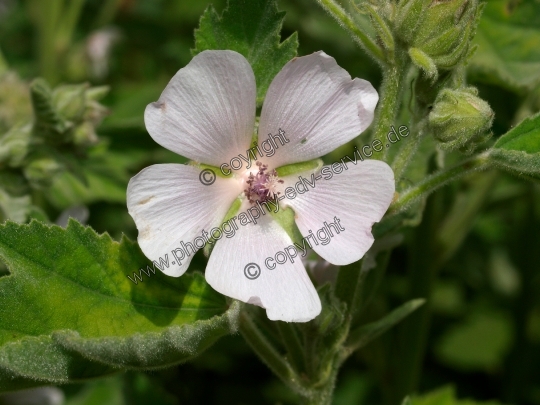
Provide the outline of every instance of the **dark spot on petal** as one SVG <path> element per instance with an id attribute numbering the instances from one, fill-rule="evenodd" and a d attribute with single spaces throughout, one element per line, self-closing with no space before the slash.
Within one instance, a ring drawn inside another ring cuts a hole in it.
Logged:
<path id="1" fill-rule="evenodd" d="M 147 198 L 138 202 L 138 205 L 143 205 L 147 203 L 155 197 L 153 196 L 151 196 Z"/>
<path id="2" fill-rule="evenodd" d="M 158 102 L 160 101 L 152 103 L 153 107 L 155 107 L 157 109 L 161 109 L 163 111 L 167 110 L 166 109 L 166 103 L 164 102 Z"/>

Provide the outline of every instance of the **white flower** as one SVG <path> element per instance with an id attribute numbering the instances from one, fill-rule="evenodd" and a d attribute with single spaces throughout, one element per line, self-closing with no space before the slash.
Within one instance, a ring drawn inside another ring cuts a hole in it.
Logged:
<path id="1" fill-rule="evenodd" d="M 159 264 L 162 257 L 164 274 L 181 277 L 189 265 L 194 253 L 185 256 L 181 244 L 193 243 L 203 233 L 221 227 L 227 213 L 237 198 L 241 199 L 240 213 L 278 196 L 284 197 L 284 190 L 298 182 L 298 174 L 277 179 L 275 168 L 320 157 L 353 139 L 370 125 L 379 95 L 369 82 L 356 78 L 352 80 L 349 74 L 324 52 L 317 52 L 308 56 L 295 58 L 286 64 L 270 85 L 263 105 L 258 132 L 259 143 L 282 130 L 289 142 L 278 146 L 271 157 L 258 155 L 258 165 L 246 163 L 230 177 L 217 177 L 212 185 L 203 185 L 198 177 L 202 169 L 194 165 L 161 164 L 148 167 L 131 179 L 127 193 L 128 208 L 139 230 L 138 243 L 147 257 Z M 250 149 L 256 114 L 256 86 L 254 74 L 247 60 L 235 51 L 203 51 L 172 78 L 157 102 L 149 104 L 144 114 L 146 127 L 154 140 L 164 147 L 196 162 L 219 167 Z M 208 261 L 205 276 L 208 283 L 222 294 L 266 308 L 269 319 L 306 323 L 321 312 L 320 300 L 299 256 L 277 265 L 271 271 L 264 262 L 293 243 L 290 237 L 271 215 L 266 213 L 257 219 L 257 224 L 242 224 L 239 215 L 235 223 L 238 229 L 217 241 Z M 346 170 L 328 180 L 320 179 L 310 191 L 281 201 L 280 209 L 290 206 L 294 210 L 296 223 L 303 236 L 316 232 L 327 222 L 335 232 L 329 243 L 312 243 L 314 251 L 332 264 L 343 265 L 359 260 L 373 243 L 371 228 L 386 212 L 394 193 L 393 171 L 384 162 L 373 160 L 354 163 L 349 163 Z M 331 223 L 337 219 L 344 230 L 338 234 Z M 299 173 L 310 181 L 312 172 Z M 179 263 L 174 260 L 171 252 L 178 252 Z M 246 267 L 251 263 L 258 264 L 259 270 Z"/>

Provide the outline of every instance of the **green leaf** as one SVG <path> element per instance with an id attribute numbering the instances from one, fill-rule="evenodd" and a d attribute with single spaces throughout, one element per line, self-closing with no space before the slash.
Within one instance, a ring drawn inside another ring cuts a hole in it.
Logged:
<path id="1" fill-rule="evenodd" d="M 267 90 L 272 80 L 285 64 L 295 56 L 298 45 L 297 34 L 293 33 L 290 37 L 280 43 L 280 32 L 285 13 L 278 11 L 276 0 L 228 0 L 228 6 L 220 17 L 212 5 L 208 7 L 200 20 L 200 27 L 195 30 L 195 47 L 192 51 L 193 55 L 206 50 L 223 50 L 228 49 L 236 51 L 245 56 L 252 66 L 255 75 L 257 86 L 257 104 L 261 105 Z"/>
<path id="2" fill-rule="evenodd" d="M 199 272 L 176 278 L 167 277 L 149 266 L 145 276 L 141 271 L 148 263 L 138 246 L 124 237 L 121 242 L 113 241 L 107 234 L 99 235 L 91 229 L 71 220 L 66 229 L 33 221 L 26 226 L 10 222 L 0 225 L 0 256 L 9 267 L 11 274 L 0 278 L 0 391 L 47 383 L 65 383 L 110 374 L 122 369 L 149 369 L 165 367 L 185 361 L 197 355 L 222 336 L 237 329 L 238 303 L 228 308 L 225 298 L 210 288 Z M 142 282 L 133 283 L 128 276 L 135 278 L 138 272 Z"/>
<path id="3" fill-rule="evenodd" d="M 474 43 L 478 45 L 478 50 L 471 61 L 471 69 L 481 80 L 499 85 L 513 91 L 530 90 L 540 83 L 540 3 L 534 1 L 490 0 L 486 6 L 478 27 Z"/>
<path id="4" fill-rule="evenodd" d="M 399 307 L 383 318 L 379 320 L 363 326 L 351 331 L 348 339 L 347 346 L 353 351 L 363 347 L 375 339 L 400 322 L 425 303 L 425 299 L 413 299 Z"/>
<path id="5" fill-rule="evenodd" d="M 500 168 L 518 175 L 526 175 L 536 178 L 540 178 L 540 113 L 527 118 L 498 139 L 491 150 L 489 154 L 490 161 L 495 165 Z"/>

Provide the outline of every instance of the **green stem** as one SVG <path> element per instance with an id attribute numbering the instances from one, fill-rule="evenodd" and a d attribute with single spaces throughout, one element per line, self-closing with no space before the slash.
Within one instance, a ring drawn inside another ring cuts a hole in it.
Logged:
<path id="1" fill-rule="evenodd" d="M 406 59 L 402 56 L 396 55 L 394 64 L 387 66 L 383 71 L 383 81 L 381 86 L 379 103 L 375 119 L 373 124 L 374 132 L 373 138 L 374 142 L 379 141 L 382 146 L 382 150 L 377 158 L 385 160 L 387 153 L 389 142 L 387 136 L 391 126 L 395 124 L 395 120 L 401 103 L 401 94 L 404 87 L 403 83 L 406 75 Z"/>
<path id="2" fill-rule="evenodd" d="M 252 318 L 246 312 L 242 312 L 240 319 L 240 324 L 239 329 L 243 337 L 262 361 L 269 367 L 274 374 L 280 378 L 283 382 L 294 390 L 305 396 L 307 394 L 301 389 L 298 377 L 289 363 L 272 345 L 266 337 L 260 332 Z"/>
<path id="3" fill-rule="evenodd" d="M 403 398 L 416 390 L 421 371 L 426 349 L 428 333 L 430 328 L 431 294 L 436 275 L 436 271 L 432 258 L 437 250 L 437 241 L 433 237 L 437 232 L 441 216 L 445 211 L 444 203 L 446 195 L 438 193 L 429 198 L 423 215 L 423 219 L 419 226 L 415 229 L 414 236 L 409 247 L 408 277 L 409 281 L 409 298 L 421 297 L 426 299 L 426 304 L 413 313 L 399 325 L 398 334 L 399 345 L 393 349 L 394 351 L 391 356 L 394 369 L 390 371 L 395 379 L 389 383 L 392 389 L 387 395 L 387 404 L 399 404 Z"/>
<path id="4" fill-rule="evenodd" d="M 60 55 L 66 51 L 72 41 L 73 33 L 78 22 L 80 17 L 85 0 L 71 0 L 62 15 L 61 22 L 61 27 L 58 33 L 56 40 L 56 50 Z"/>
<path id="5" fill-rule="evenodd" d="M 55 41 L 58 25 L 62 12 L 64 0 L 34 0 L 30 5 L 33 13 L 37 28 L 37 35 L 40 72 L 43 77 L 53 85 L 57 79 L 57 56 L 55 46 Z"/>
<path id="6" fill-rule="evenodd" d="M 304 351 L 299 337 L 294 325 L 295 324 L 280 321 L 276 322 L 276 323 L 284 344 L 286 348 L 287 352 L 287 357 L 295 371 L 298 373 L 305 371 L 305 360 L 303 355 Z"/>
<path id="7" fill-rule="evenodd" d="M 382 65 L 385 63 L 385 58 L 382 50 L 373 40 L 373 39 L 366 34 L 360 29 L 358 27 L 342 7 L 333 0 L 317 0 L 320 5 L 346 30 L 350 33 L 353 38 L 368 54 L 370 56 Z"/>
<path id="8" fill-rule="evenodd" d="M 324 383 L 319 389 L 313 390 L 310 396 L 306 398 L 304 404 L 309 405 L 331 405 L 333 401 L 333 393 L 335 388 L 335 384 L 341 363 L 336 358 L 332 365 L 330 373 Z"/>
<path id="9" fill-rule="evenodd" d="M 419 183 L 406 190 L 394 201 L 389 210 L 390 215 L 396 214 L 408 208 L 412 203 L 421 198 L 426 196 L 449 182 L 456 180 L 470 173 L 488 168 L 490 165 L 488 158 L 488 153 L 483 153 L 466 160 L 459 164 L 449 169 L 436 172 Z"/>
<path id="10" fill-rule="evenodd" d="M 400 181 L 404 173 L 412 159 L 416 153 L 423 136 L 423 131 L 421 123 L 418 127 L 413 123 L 411 126 L 411 133 L 412 139 L 406 139 L 405 144 L 401 147 L 393 161 L 391 165 L 394 172 L 396 183 Z"/>
<path id="11" fill-rule="evenodd" d="M 425 218 L 417 230 L 414 247 L 411 251 L 410 274 L 411 296 L 422 296 L 429 300 L 439 271 L 447 260 L 454 254 L 467 235 L 474 220 L 492 189 L 497 177 L 497 172 L 492 171 L 475 178 L 467 195 L 456 198 L 452 208 L 448 210 L 446 194 L 437 194 L 428 201 L 428 206 L 424 214 Z M 398 397 L 392 398 L 394 402 L 415 390 L 420 379 L 423 361 L 426 350 L 432 317 L 430 306 L 428 305 L 403 323 L 402 334 L 400 338 L 407 350 L 400 354 L 398 369 L 397 393 Z"/>
<path id="12" fill-rule="evenodd" d="M 474 179 L 475 181 L 471 183 L 470 191 L 465 195 L 458 194 L 455 202 L 451 210 L 442 223 L 438 232 L 438 245 L 440 250 L 433 260 L 440 268 L 446 261 L 452 257 L 468 234 L 474 222 L 475 218 L 489 196 L 498 177 L 498 171 L 491 170 Z"/>

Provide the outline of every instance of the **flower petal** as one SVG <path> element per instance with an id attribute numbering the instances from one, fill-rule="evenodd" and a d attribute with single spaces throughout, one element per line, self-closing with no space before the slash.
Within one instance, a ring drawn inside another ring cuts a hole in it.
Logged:
<path id="1" fill-rule="evenodd" d="M 194 244 L 194 238 L 202 236 L 202 230 L 208 232 L 214 227 L 219 227 L 234 200 L 242 191 L 240 183 L 234 180 L 217 177 L 213 184 L 206 186 L 199 181 L 201 170 L 193 166 L 176 164 L 158 164 L 146 168 L 130 180 L 127 191 L 127 204 L 129 213 L 133 218 L 139 231 L 138 240 L 141 249 L 148 258 L 161 266 L 164 273 L 170 276 L 179 277 L 186 271 L 193 256 L 192 250 L 189 254 L 181 253 L 182 249 L 176 251 L 179 264 L 172 251 L 180 248 L 181 242 Z M 167 262 L 167 265 L 161 264 L 160 258 Z"/>
<path id="2" fill-rule="evenodd" d="M 289 261 L 279 265 L 269 261 L 270 267 L 275 264 L 275 268 L 271 270 L 264 264 L 267 257 L 274 258 L 277 252 L 283 252 L 286 247 L 293 245 L 291 239 L 268 213 L 259 219 L 256 225 L 249 223 L 245 226 L 239 225 L 235 235 L 229 238 L 225 236 L 218 241 L 210 257 L 205 274 L 206 280 L 214 289 L 223 294 L 236 299 L 261 306 L 267 310 L 267 315 L 270 320 L 280 320 L 288 322 L 306 322 L 316 317 L 321 312 L 321 301 L 302 263 L 300 256 L 293 258 L 294 264 Z M 283 260 L 281 254 L 278 260 Z"/>
<path id="3" fill-rule="evenodd" d="M 265 141 L 270 133 L 275 136 L 281 128 L 289 142 L 283 145 L 276 141 L 278 148 L 272 159 L 272 166 L 277 167 L 287 164 L 310 160 L 325 155 L 354 138 L 367 128 L 373 120 L 374 110 L 378 100 L 378 94 L 370 83 L 358 78 L 351 80 L 351 76 L 345 70 L 338 66 L 335 59 L 320 51 L 307 56 L 295 58 L 286 64 L 274 79 L 269 87 L 262 110 L 259 129 L 259 143 Z"/>
<path id="4" fill-rule="evenodd" d="M 290 205 L 296 213 L 296 223 L 303 236 L 309 236 L 311 230 L 316 236 L 318 245 L 313 242 L 314 237 L 308 238 L 315 252 L 332 264 L 345 265 L 359 260 L 371 246 L 374 240 L 371 231 L 372 225 L 383 217 L 391 202 L 395 191 L 395 183 L 392 169 L 384 162 L 376 160 L 367 160 L 354 165 L 348 161 L 347 169 L 325 181 L 331 171 L 330 165 L 320 170 L 326 174 L 319 180 L 315 180 L 315 188 L 305 184 L 305 189 L 310 190 L 298 195 L 294 199 L 281 201 L 283 206 Z M 299 180 L 298 176 L 284 177 L 284 187 L 294 187 Z M 317 172 L 311 178 L 311 173 L 305 173 L 301 176 L 312 183 L 321 173 Z M 298 189 L 305 190 L 299 185 Z"/>
<path id="5" fill-rule="evenodd" d="M 145 111 L 145 122 L 147 130 L 155 141 L 167 149 L 198 162 L 219 166 L 240 153 L 244 153 L 249 148 L 254 129 L 256 101 L 256 87 L 254 74 L 247 60 L 239 53 L 228 50 L 204 51 L 195 56 L 186 67 L 180 69 L 165 88 L 158 101 L 148 105 Z"/>

